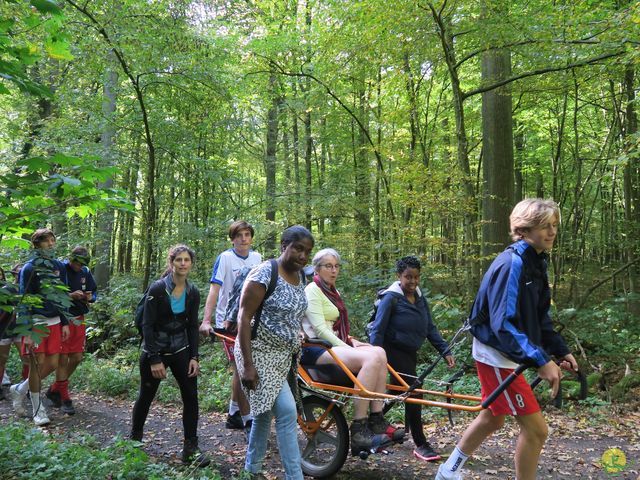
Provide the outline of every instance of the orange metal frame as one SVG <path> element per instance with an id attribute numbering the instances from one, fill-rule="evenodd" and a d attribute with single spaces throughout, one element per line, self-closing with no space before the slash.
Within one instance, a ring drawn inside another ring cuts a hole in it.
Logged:
<path id="1" fill-rule="evenodd" d="M 373 392 L 365 388 L 357 378 L 331 349 L 319 344 L 309 343 L 304 346 L 319 346 L 325 348 L 332 357 L 335 363 L 348 377 L 353 383 L 353 387 L 349 387 L 314 381 L 303 366 L 299 366 L 298 371 L 299 377 L 308 387 L 329 393 L 346 396 L 352 395 L 373 400 L 398 400 L 401 395 L 409 391 L 410 386 L 389 364 L 387 366 L 389 373 L 400 385 L 386 384 L 387 391 L 398 392 L 398 396 L 381 392 Z M 449 401 L 433 400 L 408 396 L 399 399 L 405 403 L 410 403 L 461 411 L 477 412 L 483 409 L 481 403 L 482 399 L 478 396 L 416 388 L 412 393 L 447 399 Z M 323 415 L 314 425 L 307 425 L 308 433 L 315 432 L 328 412 Z M 230 341 L 234 341 L 233 337 L 226 336 L 217 332 L 215 336 Z M 453 403 L 453 400 L 467 402 L 467 404 Z"/>
<path id="2" fill-rule="evenodd" d="M 318 344 L 305 344 L 305 346 L 320 346 L 327 350 L 336 364 L 348 377 L 354 383 L 353 387 L 348 387 L 324 383 L 313 380 L 303 366 L 299 366 L 298 374 L 305 384 L 311 388 L 343 395 L 353 395 L 374 400 L 397 400 L 399 396 L 380 392 L 373 392 L 365 388 L 357 378 L 334 352 L 330 349 Z M 483 410 L 481 397 L 477 396 L 416 388 L 412 393 L 446 398 L 446 399 L 470 402 L 476 402 L 472 404 L 459 404 L 421 398 L 416 398 L 409 396 L 402 398 L 402 402 L 411 403 L 454 410 L 475 412 Z M 388 364 L 387 369 L 394 379 L 398 381 L 399 385 L 386 384 L 387 390 L 396 392 L 400 395 L 409 391 L 410 385 Z"/>

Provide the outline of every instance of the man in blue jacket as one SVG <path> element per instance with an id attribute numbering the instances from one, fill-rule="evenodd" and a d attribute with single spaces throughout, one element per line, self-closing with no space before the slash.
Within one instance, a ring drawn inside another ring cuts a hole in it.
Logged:
<path id="1" fill-rule="evenodd" d="M 521 363 L 537 368 L 538 375 L 551 384 L 553 397 L 557 394 L 561 375 L 560 367 L 577 370 L 577 364 L 562 337 L 554 331 L 549 313 L 551 297 L 547 273 L 547 251 L 552 248 L 557 232 L 560 217 L 558 205 L 554 201 L 539 199 L 525 199 L 515 206 L 510 217 L 511 236 L 515 242 L 495 259 L 484 276 L 471 313 L 471 331 L 474 337 L 472 353 L 477 366 L 483 400 Z M 531 389 L 523 376 L 519 376 L 487 410 L 483 410 L 469 426 L 449 458 L 438 470 L 435 480 L 458 480 L 463 478 L 460 471 L 466 460 L 486 438 L 503 426 L 506 415 L 514 416 L 520 428 L 515 455 L 516 479 L 521 480 L 535 480 L 539 456 L 548 435 L 547 425 Z M 551 354 L 561 361 L 560 366 L 550 359 Z"/>
<path id="2" fill-rule="evenodd" d="M 30 356 L 29 378 L 19 384 L 11 386 L 10 391 L 14 409 L 18 415 L 25 415 L 24 398 L 29 390 L 33 410 L 32 414 L 35 425 L 41 426 L 51 423 L 40 397 L 41 382 L 57 368 L 62 342 L 69 337 L 68 321 L 65 310 L 66 293 L 60 293 L 59 287 L 66 285 L 66 274 L 64 265 L 53 256 L 56 238 L 53 232 L 46 227 L 35 231 L 31 238 L 34 251 L 32 257 L 24 266 L 20 272 L 19 281 L 20 293 L 39 296 L 43 302 L 41 306 L 32 306 L 18 311 L 18 324 L 30 324 L 29 330 L 22 338 L 21 354 Z"/>
<path id="3" fill-rule="evenodd" d="M 90 259 L 89 251 L 84 246 L 75 246 L 68 259 L 64 263 L 69 291 L 69 296 L 72 302 L 69 312 L 71 316 L 69 324 L 70 333 L 68 339 L 62 342 L 61 352 L 58 367 L 56 371 L 56 380 L 47 391 L 46 395 L 55 407 L 61 407 L 62 412 L 69 415 L 75 414 L 75 409 L 69 393 L 69 379 L 82 360 L 86 342 L 86 331 L 85 316 L 89 311 L 89 304 L 95 302 L 97 297 L 97 286 L 93 276 L 88 266 Z"/>

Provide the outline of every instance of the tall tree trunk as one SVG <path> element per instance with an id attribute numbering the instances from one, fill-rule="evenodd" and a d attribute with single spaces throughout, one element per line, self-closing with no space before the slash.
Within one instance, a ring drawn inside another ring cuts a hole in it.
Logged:
<path id="1" fill-rule="evenodd" d="M 482 231 L 483 235 L 482 250 L 483 257 L 489 257 L 502 250 L 509 241 L 509 216 L 513 201 L 514 179 L 514 166 L 512 121 L 512 99 L 508 86 L 491 90 L 482 94 L 482 116 L 483 168 Z M 482 54 L 481 70 L 483 83 L 493 83 L 511 77 L 511 55 L 509 49 L 492 49 Z"/>
<path id="2" fill-rule="evenodd" d="M 116 93 L 118 82 L 118 75 L 115 70 L 110 69 L 106 71 L 103 90 L 102 115 L 103 113 L 104 123 L 100 139 L 102 150 L 102 163 L 107 166 L 113 165 L 114 159 L 113 149 L 116 130 L 112 119 L 116 108 Z M 99 212 L 97 220 L 97 227 L 95 248 L 97 261 L 94 273 L 97 285 L 100 290 L 106 289 L 109 283 L 111 267 L 111 254 L 110 249 L 114 218 L 113 210 Z M 113 177 L 100 184 L 101 188 L 109 189 L 113 187 Z M 114 57 L 112 63 L 116 61 Z"/>
<path id="3" fill-rule="evenodd" d="M 524 181 L 522 169 L 525 157 L 525 141 L 524 126 L 516 121 L 515 125 L 514 144 L 515 149 L 514 170 L 514 194 L 513 203 L 516 204 L 524 198 Z"/>
<path id="4" fill-rule="evenodd" d="M 275 206 L 276 184 L 276 158 L 278 134 L 278 127 L 279 101 L 277 81 L 275 73 L 271 73 L 269 79 L 269 86 L 271 98 L 271 102 L 267 114 L 266 151 L 264 163 L 266 181 L 265 202 L 265 218 L 268 224 L 274 225 L 276 212 Z M 276 244 L 275 231 L 270 227 L 265 244 L 265 248 L 266 252 L 274 252 Z"/>
<path id="5" fill-rule="evenodd" d="M 457 166 L 462 174 L 462 190 L 466 203 L 464 207 L 464 234 L 462 254 L 462 260 L 466 266 L 468 271 L 466 278 L 466 291 L 471 294 L 476 290 L 480 275 L 478 256 L 479 251 L 477 229 L 478 214 L 476 193 L 474 189 L 468 154 L 468 141 L 465 123 L 464 102 L 465 96 L 461 88 L 458 74 L 453 37 L 447 22 L 430 2 L 428 6 L 431 11 L 437 27 L 437 31 L 442 47 L 451 83 L 451 89 L 456 125 L 457 153 Z"/>
<path id="6" fill-rule="evenodd" d="M 356 91 L 358 106 L 358 116 L 361 123 L 366 128 L 358 128 L 355 137 L 356 143 L 354 147 L 355 199 L 355 218 L 359 235 L 355 254 L 357 266 L 362 267 L 368 264 L 371 257 L 370 238 L 371 238 L 370 207 L 370 168 L 368 151 L 367 147 L 368 143 L 365 132 L 369 127 L 369 111 L 367 99 L 366 85 L 364 80 L 356 80 Z"/>
<path id="7" fill-rule="evenodd" d="M 624 183 L 625 215 L 627 235 L 626 248 L 626 260 L 630 262 L 634 261 L 640 253 L 640 155 L 634 139 L 638 131 L 638 120 L 635 105 L 635 72 L 634 65 L 627 65 L 625 72 L 624 87 L 626 94 L 625 140 L 628 159 L 624 169 Z M 637 296 L 640 292 L 640 270 L 636 263 L 629 268 L 629 276 L 630 292 L 634 293 L 629 303 L 630 310 L 636 317 L 640 315 L 640 300 Z"/>

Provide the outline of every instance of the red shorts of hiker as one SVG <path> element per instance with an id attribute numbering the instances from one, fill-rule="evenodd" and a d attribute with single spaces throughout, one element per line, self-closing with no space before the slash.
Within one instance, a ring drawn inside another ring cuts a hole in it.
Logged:
<path id="1" fill-rule="evenodd" d="M 61 326 L 59 323 L 51 326 L 41 325 L 36 325 L 33 330 L 35 334 L 43 337 L 39 339 L 33 338 L 34 342 L 32 345 L 25 345 L 25 341 L 23 336 L 21 347 L 21 355 L 27 355 L 29 349 L 34 353 L 45 353 L 45 355 L 50 355 L 59 354 L 61 351 Z M 39 344 L 34 343 L 39 341 Z"/>
<path id="2" fill-rule="evenodd" d="M 84 352 L 86 341 L 86 326 L 84 320 L 84 316 L 81 315 L 69 321 L 69 336 L 66 341 L 62 341 L 62 347 L 61 354 L 68 354 Z"/>
<path id="3" fill-rule="evenodd" d="M 531 388 L 527 382 L 523 375 L 519 375 L 511 384 L 489 407 L 490 410 L 494 416 L 505 415 L 519 416 L 532 414 L 541 410 Z M 480 381 L 482 399 L 485 400 L 507 376 L 511 374 L 514 370 L 510 369 L 495 367 L 476 361 L 477 370 Z"/>
<path id="4" fill-rule="evenodd" d="M 222 340 L 224 350 L 228 360 L 233 363 L 235 364 L 235 360 L 234 353 L 233 353 L 235 341 L 235 337 L 234 336 L 234 341 L 229 341 L 225 339 Z"/>

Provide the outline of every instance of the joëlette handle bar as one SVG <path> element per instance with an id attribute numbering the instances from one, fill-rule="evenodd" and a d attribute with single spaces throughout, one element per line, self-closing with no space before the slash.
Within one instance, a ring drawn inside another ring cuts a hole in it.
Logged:
<path id="1" fill-rule="evenodd" d="M 528 368 L 526 365 L 519 365 L 516 369 L 505 378 L 500 384 L 481 404 L 482 408 L 486 409 L 496 400 L 498 396 L 502 394 L 507 387 L 522 373 Z M 534 386 L 532 383 L 532 389 Z"/>

